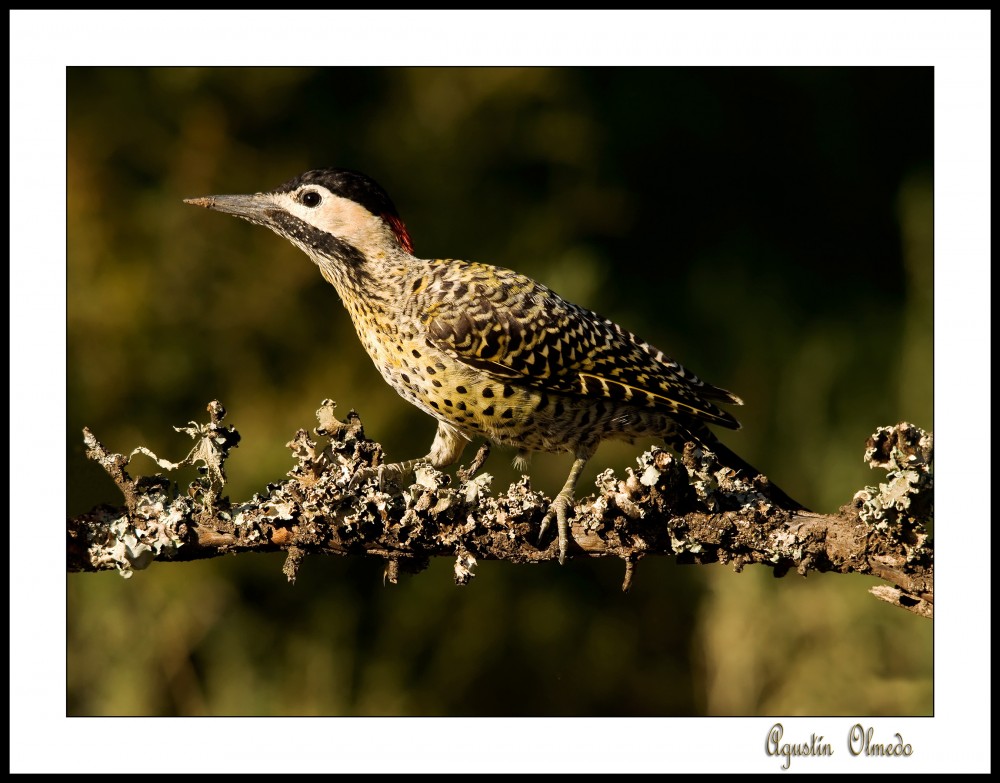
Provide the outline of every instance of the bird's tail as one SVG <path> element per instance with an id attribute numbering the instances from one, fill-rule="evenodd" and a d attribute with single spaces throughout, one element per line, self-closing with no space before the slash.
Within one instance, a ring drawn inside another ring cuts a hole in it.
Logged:
<path id="1" fill-rule="evenodd" d="M 748 479 L 764 474 L 726 446 L 706 427 L 693 426 L 686 429 L 680 429 L 665 438 L 669 446 L 682 453 L 686 442 L 694 442 L 714 453 L 721 464 L 735 471 Z M 775 504 L 787 510 L 800 511 L 808 511 L 805 506 L 792 498 L 768 478 L 767 494 Z"/>

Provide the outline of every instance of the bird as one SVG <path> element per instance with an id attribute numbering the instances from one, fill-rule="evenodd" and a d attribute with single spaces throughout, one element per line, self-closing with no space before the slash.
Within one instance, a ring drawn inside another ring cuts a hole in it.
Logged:
<path id="1" fill-rule="evenodd" d="M 739 430 L 737 418 L 720 406 L 744 404 L 736 394 L 705 382 L 656 347 L 612 321 L 563 298 L 544 285 L 511 269 L 463 260 L 418 258 L 407 228 L 386 191 L 368 175 L 342 167 L 310 170 L 267 192 L 184 199 L 189 204 L 225 213 L 268 228 L 303 251 L 340 295 L 363 346 L 384 379 L 400 396 L 438 421 L 436 435 L 426 457 L 388 465 L 405 475 L 423 461 L 441 470 L 458 461 L 467 443 L 477 437 L 518 450 L 514 463 L 524 465 L 533 452 L 570 452 L 574 459 L 569 475 L 541 521 L 540 538 L 554 519 L 558 529 L 558 560 L 564 564 L 570 546 L 569 519 L 580 474 L 603 440 L 657 436 L 678 451 L 691 441 L 715 453 L 723 465 L 753 477 L 760 472 L 721 443 L 708 424 Z M 771 483 L 769 499 L 791 510 L 804 508 Z"/>

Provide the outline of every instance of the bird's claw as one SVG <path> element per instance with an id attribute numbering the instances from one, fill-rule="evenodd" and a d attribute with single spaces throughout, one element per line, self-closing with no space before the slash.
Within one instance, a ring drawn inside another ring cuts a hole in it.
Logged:
<path id="1" fill-rule="evenodd" d="M 568 546 L 569 534 L 568 511 L 572 506 L 572 496 L 560 492 L 553 501 L 541 523 L 539 538 L 540 542 L 548 528 L 554 515 L 557 522 L 559 554 L 559 564 L 564 565 Z"/>
<path id="2" fill-rule="evenodd" d="M 353 491 L 366 481 L 376 475 L 379 469 L 369 467 L 358 469 L 351 478 L 346 489 Z"/>

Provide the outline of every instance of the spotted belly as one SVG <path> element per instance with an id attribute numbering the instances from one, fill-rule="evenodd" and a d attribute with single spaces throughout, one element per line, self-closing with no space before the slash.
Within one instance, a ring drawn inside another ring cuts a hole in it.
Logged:
<path id="1" fill-rule="evenodd" d="M 555 452 L 575 451 L 580 447 L 596 446 L 602 440 L 611 438 L 630 440 L 637 437 L 666 433 L 670 422 L 663 414 L 635 408 L 610 400 L 576 398 L 490 377 L 435 350 L 422 346 L 387 352 L 378 344 L 372 358 L 383 377 L 403 398 L 430 415 L 455 427 L 470 438 L 480 436 L 497 443 L 528 451 Z"/>

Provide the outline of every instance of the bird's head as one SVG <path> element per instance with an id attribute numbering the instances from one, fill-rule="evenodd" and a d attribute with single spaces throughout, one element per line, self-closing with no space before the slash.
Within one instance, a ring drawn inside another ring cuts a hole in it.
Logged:
<path id="1" fill-rule="evenodd" d="M 269 192 L 241 195 L 222 195 L 185 199 L 186 203 L 230 214 L 269 228 L 307 253 L 331 281 L 343 272 L 398 252 L 413 253 L 413 247 L 409 235 L 391 199 L 375 181 L 361 173 L 344 169 L 322 169 L 309 171 Z"/>

